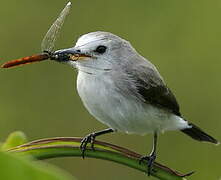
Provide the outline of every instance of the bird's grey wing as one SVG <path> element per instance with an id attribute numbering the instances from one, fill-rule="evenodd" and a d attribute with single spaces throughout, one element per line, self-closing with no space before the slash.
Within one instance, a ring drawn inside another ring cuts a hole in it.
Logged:
<path id="1" fill-rule="evenodd" d="M 140 96 L 144 99 L 146 103 L 149 103 L 155 106 L 160 107 L 169 111 L 179 116 L 181 116 L 181 114 L 179 110 L 179 106 L 175 97 L 169 88 L 167 87 L 162 78 L 157 70 L 154 65 L 147 61 L 147 62 L 136 65 L 134 69 L 130 72 L 132 72 L 133 79 L 137 82 L 136 83 L 137 90 Z"/>

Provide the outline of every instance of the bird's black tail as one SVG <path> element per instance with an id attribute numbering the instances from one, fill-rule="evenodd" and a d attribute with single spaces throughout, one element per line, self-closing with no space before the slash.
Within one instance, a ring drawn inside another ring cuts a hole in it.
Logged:
<path id="1" fill-rule="evenodd" d="M 191 126 L 192 126 L 192 128 L 182 129 L 181 131 L 186 134 L 190 136 L 192 138 L 199 141 L 204 141 L 216 144 L 220 144 L 219 143 L 216 139 L 204 132 L 200 128 L 195 125 L 191 123 L 188 124 Z"/>

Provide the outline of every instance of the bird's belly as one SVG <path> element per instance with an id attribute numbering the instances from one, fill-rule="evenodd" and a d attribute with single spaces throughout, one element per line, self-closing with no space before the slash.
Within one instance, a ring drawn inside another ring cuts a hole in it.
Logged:
<path id="1" fill-rule="evenodd" d="M 187 123 L 183 119 L 168 112 L 162 109 L 160 109 L 149 104 L 146 104 L 134 97 L 126 96 L 124 94 L 117 92 L 113 85 L 104 79 L 95 78 L 91 77 L 89 78 L 85 74 L 83 78 L 78 74 L 77 86 L 78 92 L 85 106 L 92 115 L 101 122 L 114 129 L 118 131 L 129 133 L 143 134 L 150 133 L 156 131 L 160 131 L 181 129 L 187 126 Z"/>

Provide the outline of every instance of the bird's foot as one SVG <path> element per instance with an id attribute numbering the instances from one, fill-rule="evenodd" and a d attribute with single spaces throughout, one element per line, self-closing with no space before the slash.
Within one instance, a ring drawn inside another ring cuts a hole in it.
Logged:
<path id="1" fill-rule="evenodd" d="M 142 163 L 140 162 L 147 161 L 147 174 L 149 177 L 153 169 L 153 165 L 155 161 L 156 157 L 156 154 L 154 153 L 152 153 L 148 156 L 142 156 L 139 161 L 139 165 L 140 164 Z"/>
<path id="2" fill-rule="evenodd" d="M 87 144 L 90 143 L 91 145 L 91 149 L 94 150 L 94 143 L 96 135 L 95 133 L 90 133 L 92 134 L 89 134 L 83 138 L 81 142 L 80 149 L 82 152 L 82 157 L 84 160 L 85 154 L 85 152 L 87 148 Z"/>

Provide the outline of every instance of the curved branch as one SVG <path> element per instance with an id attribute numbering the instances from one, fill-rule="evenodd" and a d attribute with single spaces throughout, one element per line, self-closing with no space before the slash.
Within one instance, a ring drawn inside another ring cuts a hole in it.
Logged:
<path id="1" fill-rule="evenodd" d="M 68 137 L 60 137 L 56 138 L 51 138 L 38 140 L 22 145 L 21 145 L 9 150 L 11 152 L 20 154 L 25 155 L 30 155 L 38 159 L 45 159 L 57 157 L 74 156 L 81 157 L 81 151 L 79 147 L 81 142 L 82 138 Z M 87 150 L 85 152 L 85 157 L 89 157 L 107 160 L 122 164 L 127 166 L 138 170 L 145 173 L 147 169 L 145 161 L 139 164 L 139 159 L 141 155 L 124 148 L 111 144 L 104 142 L 99 141 L 95 141 L 94 148 L 95 146 L 95 150 L 92 150 L 90 146 L 87 146 Z M 167 167 L 156 162 L 155 161 L 151 175 L 162 180 L 179 180 L 183 179 L 183 177 L 191 175 L 193 173 L 182 174 Z"/>

